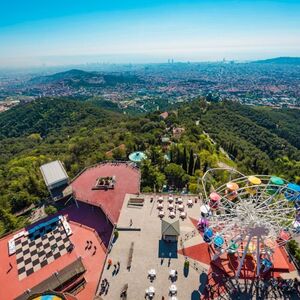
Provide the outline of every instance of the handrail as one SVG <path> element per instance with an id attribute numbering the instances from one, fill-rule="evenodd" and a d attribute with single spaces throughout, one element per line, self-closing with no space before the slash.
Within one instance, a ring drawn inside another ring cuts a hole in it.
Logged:
<path id="1" fill-rule="evenodd" d="M 104 270 L 108 256 L 108 255 L 110 252 L 112 246 L 112 242 L 114 237 L 114 233 L 115 231 L 116 225 L 114 225 L 113 228 L 109 243 L 108 244 L 108 245 L 105 257 L 103 264 L 103 265 L 99 278 L 96 290 L 96 295 L 98 295 L 100 290 L 100 284 L 101 280 Z"/>
<path id="2" fill-rule="evenodd" d="M 69 185 L 73 182 L 83 173 L 87 170 L 93 168 L 95 168 L 102 165 L 111 164 L 126 164 L 132 168 L 132 170 L 136 171 L 140 173 L 138 165 L 130 161 L 106 160 L 103 161 L 92 165 L 85 167 L 78 173 L 73 177 L 69 183 Z"/>
<path id="3" fill-rule="evenodd" d="M 289 259 L 290 257 L 296 267 L 298 274 L 300 273 L 300 268 L 294 256 L 287 247 L 286 245 L 284 248 L 283 246 L 283 250 L 286 251 L 286 254 L 287 252 Z"/>

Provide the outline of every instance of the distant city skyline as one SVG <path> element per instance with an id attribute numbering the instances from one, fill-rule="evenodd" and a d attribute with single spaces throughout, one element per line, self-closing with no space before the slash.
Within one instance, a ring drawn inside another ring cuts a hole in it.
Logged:
<path id="1" fill-rule="evenodd" d="M 90 1 L 52 0 L 47 3 L 35 0 L 22 1 L 18 0 L 2 3 L 0 7 L 0 67 L 22 67 L 93 63 L 138 63 L 165 62 L 169 59 L 176 61 L 216 61 L 225 58 L 229 60 L 251 60 L 282 56 L 300 56 L 300 1 L 286 0 L 255 0 L 250 1 L 218 0 L 213 1 L 205 0 L 140 0 Z"/>

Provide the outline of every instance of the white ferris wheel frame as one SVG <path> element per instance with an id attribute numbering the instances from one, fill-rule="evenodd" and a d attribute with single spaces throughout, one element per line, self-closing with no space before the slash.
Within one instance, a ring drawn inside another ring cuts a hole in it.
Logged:
<path id="1" fill-rule="evenodd" d="M 290 239 L 299 233 L 293 226 L 295 219 L 296 211 L 292 201 L 285 200 L 284 193 L 287 189 L 288 182 L 284 180 L 284 184 L 279 186 L 271 183 L 269 175 L 253 175 L 261 180 L 261 183 L 256 185 L 247 185 L 249 177 L 234 169 L 228 168 L 214 168 L 206 171 L 202 178 L 202 183 L 206 204 L 210 201 L 206 188 L 207 177 L 210 173 L 218 171 L 226 171 L 237 178 L 230 178 L 230 182 L 237 183 L 239 187 L 236 191 L 237 193 L 235 201 L 229 200 L 226 191 L 226 183 L 213 190 L 221 196 L 217 210 L 212 210 L 211 214 L 208 218 L 209 222 L 209 226 L 214 232 L 214 236 L 221 235 L 225 241 L 225 247 L 214 255 L 213 260 L 219 257 L 230 248 L 229 242 L 235 243 L 239 244 L 238 256 L 239 264 L 236 276 L 238 279 L 247 254 L 251 253 L 249 250 L 251 243 L 256 249 L 252 252 L 256 258 L 256 276 L 260 276 L 260 259 L 262 255 L 270 260 L 276 247 L 280 247 L 286 244 L 287 240 L 280 241 L 278 238 L 280 233 L 284 230 L 289 235 Z M 266 193 L 269 188 L 274 188 L 275 193 Z M 255 191 L 250 194 L 249 189 Z M 239 248 L 245 244 L 247 246 Z"/>

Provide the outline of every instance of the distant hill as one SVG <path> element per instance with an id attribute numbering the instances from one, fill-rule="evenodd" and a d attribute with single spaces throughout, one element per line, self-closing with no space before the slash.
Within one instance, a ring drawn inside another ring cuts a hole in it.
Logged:
<path id="1" fill-rule="evenodd" d="M 32 78 L 28 83 L 33 85 L 38 84 L 55 84 L 64 83 L 65 85 L 69 85 L 73 87 L 79 87 L 81 86 L 88 87 L 115 86 L 117 84 L 132 84 L 142 82 L 136 76 L 124 74 L 110 75 L 103 74 L 98 72 L 89 72 L 76 69 L 72 69 L 67 71 L 45 76 L 40 76 Z"/>
<path id="2" fill-rule="evenodd" d="M 254 61 L 251 63 L 269 64 L 283 64 L 296 65 L 300 65 L 300 57 L 277 57 L 279 58 L 275 58 L 263 60 Z"/>
<path id="3" fill-rule="evenodd" d="M 43 83 L 43 84 L 64 80 L 75 78 L 84 78 L 91 77 L 92 75 L 92 73 L 83 71 L 81 70 L 73 69 L 63 72 L 61 72 L 45 76 L 40 76 L 32 78 L 29 82 L 34 83 Z"/>

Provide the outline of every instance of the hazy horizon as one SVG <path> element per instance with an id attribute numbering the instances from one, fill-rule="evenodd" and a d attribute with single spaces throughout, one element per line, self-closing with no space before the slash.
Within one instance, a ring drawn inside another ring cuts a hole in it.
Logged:
<path id="1" fill-rule="evenodd" d="M 300 56 L 300 1 L 286 0 L 262 0 L 250 1 L 218 0 L 214 1 L 202 0 L 139 0 L 117 0 L 112 3 L 101 1 L 92 1 L 88 3 L 81 0 L 75 2 L 70 0 L 60 1 L 54 0 L 46 4 L 36 0 L 18 1 L 1 3 L 0 16 L 0 68 L 55 66 L 71 65 L 91 63 L 161 63 L 171 59 L 184 62 L 219 61 L 225 58 L 229 60 L 252 60 L 283 56 Z"/>

